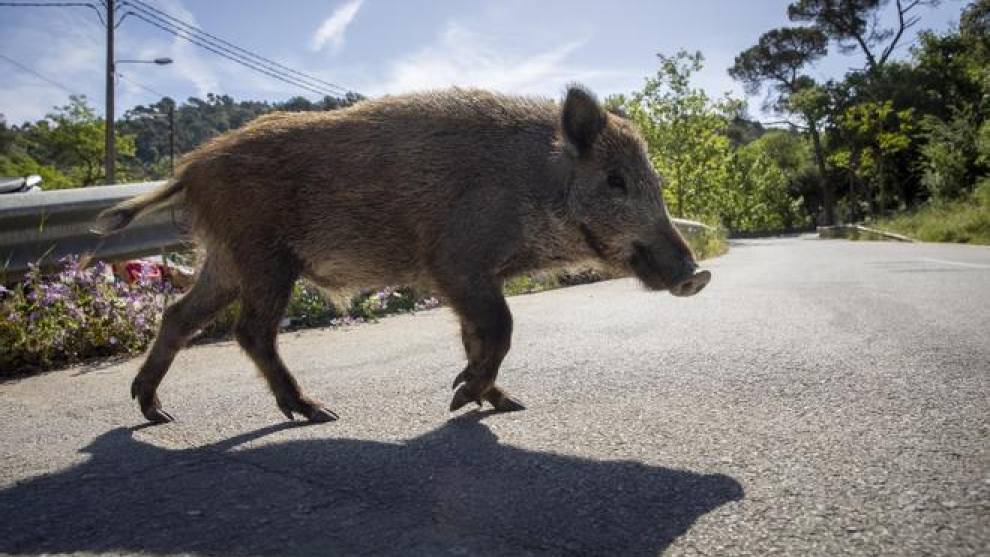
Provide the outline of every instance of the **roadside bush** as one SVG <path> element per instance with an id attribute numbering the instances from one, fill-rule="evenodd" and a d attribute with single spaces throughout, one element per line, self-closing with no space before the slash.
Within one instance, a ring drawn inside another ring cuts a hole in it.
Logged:
<path id="1" fill-rule="evenodd" d="M 76 258 L 67 258 L 62 271 L 53 275 L 43 276 L 37 267 L 32 267 L 24 281 L 12 289 L 0 286 L 0 376 L 72 363 L 94 357 L 141 352 L 157 330 L 164 304 L 172 292 L 167 284 L 145 278 L 144 274 L 131 285 L 115 280 L 104 262 L 84 269 Z"/>
<path id="2" fill-rule="evenodd" d="M 178 293 L 166 282 L 149 279 L 150 273 L 144 273 L 132 284 L 117 280 L 106 263 L 100 262 L 84 268 L 76 257 L 62 260 L 62 271 L 44 276 L 38 267 L 32 267 L 22 282 L 11 288 L 0 286 L 0 377 L 55 368 L 94 358 L 118 355 L 138 354 L 145 350 L 157 331 L 165 305 Z M 351 300 L 350 306 L 342 311 L 324 298 L 319 290 L 304 281 L 295 284 L 282 328 L 336 327 L 371 321 L 392 314 L 431 309 L 441 304 L 437 298 L 422 295 L 409 288 L 388 287 L 382 290 L 365 292 Z M 236 303 L 227 308 L 196 336 L 201 340 L 223 338 L 231 334 L 240 308 Z"/>
<path id="3" fill-rule="evenodd" d="M 968 199 L 943 202 L 931 201 L 917 210 L 905 213 L 889 219 L 882 219 L 875 224 L 877 228 L 903 234 L 920 241 L 968 243 L 990 245 L 990 180 L 984 179 Z"/>

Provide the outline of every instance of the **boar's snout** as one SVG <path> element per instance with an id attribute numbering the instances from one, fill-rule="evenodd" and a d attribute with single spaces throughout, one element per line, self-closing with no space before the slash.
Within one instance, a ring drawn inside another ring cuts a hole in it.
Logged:
<path id="1" fill-rule="evenodd" d="M 705 269 L 705 271 L 695 272 L 688 278 L 669 288 L 670 293 L 676 296 L 683 297 L 693 296 L 702 290 L 709 282 L 711 278 L 711 273 Z"/>
<path id="2" fill-rule="evenodd" d="M 649 288 L 657 290 L 667 290 L 673 295 L 683 297 L 695 295 L 703 289 L 711 280 L 711 273 L 707 271 L 699 271 L 693 255 L 681 236 L 676 231 L 664 232 L 652 244 L 634 243 L 630 265 L 638 278 Z"/>

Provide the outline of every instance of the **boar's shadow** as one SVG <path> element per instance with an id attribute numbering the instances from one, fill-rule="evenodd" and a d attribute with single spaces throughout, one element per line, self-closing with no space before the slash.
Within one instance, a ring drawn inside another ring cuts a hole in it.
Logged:
<path id="1" fill-rule="evenodd" d="M 526 450 L 498 443 L 497 437 L 479 421 L 485 414 L 477 412 L 454 419 L 434 431 L 401 444 L 342 439 L 296 440 L 245 448 L 236 446 L 290 426 L 284 424 L 255 431 L 209 446 L 180 450 L 164 449 L 132 439 L 132 430 L 120 428 L 99 436 L 83 451 L 92 455 L 85 463 L 0 490 L 0 553 L 20 554 L 86 552 L 190 553 L 208 555 L 328 555 L 364 553 L 406 555 L 470 554 L 477 555 L 538 553 L 656 555 L 691 527 L 696 519 L 723 504 L 744 497 L 740 483 L 724 475 L 706 475 L 624 461 L 594 460 Z"/>

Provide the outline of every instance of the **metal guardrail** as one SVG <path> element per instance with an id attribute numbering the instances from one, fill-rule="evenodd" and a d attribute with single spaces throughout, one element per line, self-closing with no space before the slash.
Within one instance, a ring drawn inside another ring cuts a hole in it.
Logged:
<path id="1" fill-rule="evenodd" d="M 110 186 L 102 186 L 35 193 L 0 195 L 0 282 L 17 281 L 28 269 L 29 263 L 39 264 L 43 268 L 52 268 L 62 258 L 68 255 L 90 254 L 96 258 L 113 260 L 156 254 L 181 247 L 185 241 L 177 223 L 180 212 L 162 211 L 141 217 L 122 231 L 103 238 L 90 230 L 97 215 L 102 211 L 125 200 L 153 189 L 164 183 L 160 181 Z M 677 227 L 685 234 L 693 235 L 713 230 L 703 223 L 680 219 L 673 219 Z"/>
<path id="2" fill-rule="evenodd" d="M 885 241 L 914 242 L 912 238 L 898 234 L 893 233 L 871 228 L 860 225 L 837 225 L 833 226 L 820 226 L 816 229 L 821 239 L 855 239 Z"/>
<path id="3" fill-rule="evenodd" d="M 708 232 L 714 232 L 715 229 L 701 222 L 676 218 L 671 218 L 672 221 L 681 233 L 690 236 Z"/>
<path id="4" fill-rule="evenodd" d="M 90 230 L 97 215 L 102 211 L 120 202 L 160 186 L 164 182 L 148 182 L 134 184 L 103 186 L 33 193 L 0 195 L 0 282 L 16 281 L 27 271 L 29 263 L 39 264 L 43 268 L 51 268 L 63 257 L 70 255 L 93 254 L 96 258 L 113 260 L 155 254 L 180 247 L 183 243 L 181 232 L 175 223 L 179 215 L 167 210 L 140 218 L 123 231 L 103 238 Z"/>

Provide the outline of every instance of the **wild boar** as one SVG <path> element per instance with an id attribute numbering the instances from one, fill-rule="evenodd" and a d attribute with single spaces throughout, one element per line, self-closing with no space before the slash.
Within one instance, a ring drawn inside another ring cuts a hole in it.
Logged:
<path id="1" fill-rule="evenodd" d="M 337 415 L 302 390 L 279 356 L 275 338 L 295 280 L 303 276 L 332 293 L 377 285 L 420 285 L 441 295 L 459 316 L 468 365 L 454 378 L 451 412 L 471 402 L 487 402 L 500 411 L 521 410 L 524 406 L 494 381 L 510 345 L 512 318 L 502 292 L 503 281 L 517 274 L 590 262 L 635 274 L 648 288 L 686 297 L 697 293 L 711 280 L 709 271 L 699 271 L 690 248 L 672 224 L 661 195 L 661 179 L 650 164 L 643 140 L 629 120 L 604 109 L 588 89 L 570 85 L 562 103 L 463 89 L 384 97 L 335 111 L 268 115 L 214 140 L 185 157 L 175 178 L 159 189 L 116 206 L 100 216 L 100 228 L 108 233 L 121 229 L 140 214 L 181 203 L 206 256 L 195 285 L 165 311 L 160 331 L 130 390 L 145 417 L 152 422 L 172 421 L 155 394 L 177 351 L 218 312 L 238 299 L 242 307 L 234 329 L 237 341 L 264 375 L 280 409 L 290 420 L 297 413 L 312 421 L 333 421 Z"/>

